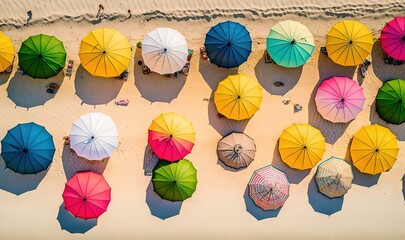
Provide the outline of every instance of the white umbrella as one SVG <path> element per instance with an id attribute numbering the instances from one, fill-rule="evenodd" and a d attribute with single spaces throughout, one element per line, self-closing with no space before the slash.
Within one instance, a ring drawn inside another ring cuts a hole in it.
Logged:
<path id="1" fill-rule="evenodd" d="M 169 28 L 158 28 L 148 33 L 147 33 L 142 44 L 142 56 L 146 65 L 153 71 L 162 74 L 172 74 L 179 71 L 183 68 L 187 61 L 188 52 L 188 48 L 187 43 L 183 35 L 176 30 Z"/>
<path id="2" fill-rule="evenodd" d="M 101 160 L 111 156 L 118 144 L 118 132 L 115 124 L 110 117 L 100 113 L 89 113 L 81 116 L 78 120 L 74 122 L 70 134 L 70 147 L 81 157 L 83 157 L 89 160 Z"/>

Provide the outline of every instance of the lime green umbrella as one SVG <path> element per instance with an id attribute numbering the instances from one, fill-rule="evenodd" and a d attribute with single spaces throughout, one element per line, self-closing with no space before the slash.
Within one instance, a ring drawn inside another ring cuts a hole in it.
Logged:
<path id="1" fill-rule="evenodd" d="M 172 163 L 162 160 L 157 164 L 153 171 L 152 177 L 152 181 L 154 190 L 158 195 L 164 199 L 171 201 L 183 201 L 188 198 L 192 196 L 192 195 L 196 189 L 197 181 L 196 170 L 190 161 L 183 158 L 182 160 Z"/>
<path id="2" fill-rule="evenodd" d="M 18 53 L 19 59 L 19 65 L 25 73 L 34 78 L 49 78 L 54 76 L 58 74 L 63 68 L 65 64 L 66 58 L 66 54 L 63 43 L 59 40 L 53 36 L 42 34 L 32 36 L 27 39 L 23 42 L 21 47 Z"/>
<path id="3" fill-rule="evenodd" d="M 385 82 L 379 90 L 376 97 L 376 108 L 377 112 L 382 119 L 389 123 L 396 124 L 402 124 L 405 120 L 405 80 L 395 79 Z"/>
<path id="4" fill-rule="evenodd" d="M 298 67 L 304 65 L 311 56 L 315 47 L 313 35 L 306 26 L 296 21 L 287 20 L 278 23 L 271 29 L 266 42 L 266 48 L 268 52 L 274 61 L 279 65 L 289 68 Z"/>

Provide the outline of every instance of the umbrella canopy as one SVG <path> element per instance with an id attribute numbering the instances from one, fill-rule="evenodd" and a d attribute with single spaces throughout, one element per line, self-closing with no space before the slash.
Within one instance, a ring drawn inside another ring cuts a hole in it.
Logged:
<path id="1" fill-rule="evenodd" d="M 216 91 L 214 93 L 214 102 L 219 113 L 227 117 L 228 119 L 239 120 L 247 119 L 253 116 L 260 107 L 262 99 L 261 87 L 257 81 L 251 77 L 243 74 L 239 74 L 235 75 L 230 75 L 218 84 Z"/>
<path id="2" fill-rule="evenodd" d="M 79 55 L 82 66 L 90 73 L 95 76 L 104 77 L 114 77 L 118 76 L 123 72 L 128 69 L 131 56 L 131 47 L 127 37 L 123 36 L 118 30 L 107 28 L 103 28 L 91 31 L 88 35 L 83 38 L 80 45 Z"/>
<path id="3" fill-rule="evenodd" d="M 66 54 L 64 46 L 62 42 L 55 37 L 43 34 L 32 36 L 27 39 L 23 42 L 21 47 L 18 53 L 19 59 L 19 66 L 23 69 L 24 73 L 34 78 L 49 78 L 54 76 L 58 74 L 64 67 L 66 59 Z"/>
<path id="4" fill-rule="evenodd" d="M 221 161 L 226 165 L 232 168 L 238 169 L 241 168 L 246 167 L 253 161 L 255 156 L 256 148 L 255 144 L 252 138 L 243 133 L 232 133 L 227 136 L 223 138 L 218 142 L 217 151 L 218 156 Z"/>
<path id="5" fill-rule="evenodd" d="M 9 130 L 1 142 L 2 149 L 1 154 L 7 167 L 15 172 L 23 174 L 35 174 L 47 169 L 53 159 L 55 148 L 52 136 L 47 131 L 44 127 L 31 122 L 31 123 L 18 124 L 17 126 Z"/>
<path id="6" fill-rule="evenodd" d="M 355 81 L 349 78 L 345 77 L 333 77 L 322 82 L 317 91 L 315 98 L 317 109 L 324 119 L 328 120 L 334 123 L 346 123 L 354 119 L 363 108 L 365 97 L 363 92 L 363 88 Z"/>
<path id="7" fill-rule="evenodd" d="M 334 62 L 340 65 L 345 66 L 355 66 L 361 64 L 371 52 L 373 45 L 372 33 L 366 26 L 356 21 L 352 20 L 343 20 L 333 26 L 327 35 L 326 42 L 326 47 L 328 55 Z"/>
<path id="8" fill-rule="evenodd" d="M 400 17 L 396 17 L 385 25 L 381 32 L 380 40 L 383 50 L 391 57 L 398 60 L 405 60 L 405 17 L 404 16 Z"/>
<path id="9" fill-rule="evenodd" d="M 142 56 L 146 65 L 153 71 L 162 74 L 172 74 L 181 70 L 185 65 L 187 61 L 188 51 L 188 46 L 186 41 L 183 35 L 176 30 L 169 28 L 158 28 L 148 33 L 147 33 L 142 44 Z"/>
<path id="10" fill-rule="evenodd" d="M 4 72 L 6 69 L 12 65 L 15 53 L 14 48 L 14 46 L 10 38 L 1 32 L 0 33 L 0 72 Z"/>
<path id="11" fill-rule="evenodd" d="M 238 23 L 230 21 L 225 21 L 227 22 L 222 22 L 212 27 L 206 35 L 205 42 L 205 47 L 210 61 L 219 67 L 230 68 L 237 67 L 246 61 L 250 54 L 251 53 L 252 43 L 250 35 L 246 27 Z"/>
<path id="12" fill-rule="evenodd" d="M 116 125 L 110 117 L 100 113 L 89 113 L 79 117 L 79 119 L 74 122 L 70 134 L 70 147 L 81 157 L 83 157 L 89 160 L 101 160 L 111 156 L 118 145 L 118 133 Z"/>
<path id="13" fill-rule="evenodd" d="M 266 41 L 266 48 L 268 52 L 274 61 L 279 65 L 289 68 L 298 67 L 304 65 L 311 56 L 315 47 L 314 39 L 312 34 L 307 27 L 300 23 L 296 21 L 287 20 L 278 23 L 271 29 Z"/>
<path id="14" fill-rule="evenodd" d="M 172 163 L 165 161 L 159 161 L 153 171 L 152 178 L 153 187 L 155 192 L 162 198 L 171 201 L 183 201 L 188 198 L 190 198 L 196 189 L 197 181 L 197 171 L 189 160 L 183 159 L 179 161 Z"/>
<path id="15" fill-rule="evenodd" d="M 399 125 L 405 122 L 405 80 L 395 79 L 385 82 L 379 90 L 376 97 L 376 108 L 377 112 L 382 119 L 389 123 L 395 124 Z"/>
<path id="16" fill-rule="evenodd" d="M 283 130 L 279 140 L 279 150 L 281 157 L 282 161 L 292 168 L 302 170 L 309 169 L 313 167 L 321 160 L 326 148 L 325 139 L 321 132 L 317 129 L 308 124 L 294 124 L 289 127 Z"/>
<path id="17" fill-rule="evenodd" d="M 323 162 L 318 166 L 315 179 L 319 192 L 320 192 L 330 198 L 339 197 L 343 197 L 348 191 L 351 187 L 352 182 L 353 178 L 353 174 L 351 166 L 346 161 L 340 158 L 332 157 Z"/>
<path id="18" fill-rule="evenodd" d="M 159 116 L 153 120 L 148 130 L 148 142 L 153 152 L 160 158 L 171 162 L 180 160 L 185 156 L 190 153 L 194 145 L 195 139 L 195 132 L 191 122 L 184 116 L 174 113 L 164 113 Z"/>
<path id="19" fill-rule="evenodd" d="M 399 149 L 396 137 L 389 129 L 376 124 L 362 127 L 353 137 L 350 149 L 350 152 L 353 164 L 360 172 L 375 175 L 391 169 L 395 162 L 396 161 Z"/>
<path id="20" fill-rule="evenodd" d="M 283 206 L 289 195 L 289 183 L 285 174 L 282 172 L 271 166 L 267 166 L 260 169 L 255 170 L 248 184 L 249 190 L 249 195 L 256 205 L 260 207 L 264 210 L 275 210 Z"/>
<path id="21" fill-rule="evenodd" d="M 65 209 L 71 213 L 76 217 L 84 219 L 88 219 L 97 218 L 106 211 L 111 199 L 111 188 L 106 181 L 103 176 L 97 173 L 89 171 L 84 172 L 78 172 L 71 178 L 66 182 L 64 191 L 62 195 L 64 201 Z"/>

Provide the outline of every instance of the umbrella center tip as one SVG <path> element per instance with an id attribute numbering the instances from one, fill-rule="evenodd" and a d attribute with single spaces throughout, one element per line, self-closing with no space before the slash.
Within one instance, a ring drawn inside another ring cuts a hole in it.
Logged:
<path id="1" fill-rule="evenodd" d="M 341 180 L 342 176 L 341 174 L 337 174 L 336 177 L 338 180 Z"/>
<path id="2" fill-rule="evenodd" d="M 175 184 L 178 182 L 175 180 L 172 182 Z"/>
<path id="3" fill-rule="evenodd" d="M 40 54 L 39 53 L 38 58 L 42 59 L 40 58 L 43 58 L 43 56 L 44 55 Z"/>
<path id="4" fill-rule="evenodd" d="M 237 99 L 240 99 L 242 97 L 239 95 L 238 94 Z"/>
<path id="5" fill-rule="evenodd" d="M 91 139 L 94 139 L 96 137 L 92 136 L 91 135 Z"/>
<path id="6" fill-rule="evenodd" d="M 172 138 L 173 136 L 173 134 L 170 134 L 169 137 Z"/>
<path id="7" fill-rule="evenodd" d="M 403 103 L 403 99 L 399 99 L 398 103 L 399 102 L 401 105 Z"/>
<path id="8" fill-rule="evenodd" d="M 167 48 L 164 48 L 163 51 L 166 52 L 167 52 Z"/>
<path id="9" fill-rule="evenodd" d="M 235 153 L 239 153 L 242 152 L 243 148 L 240 144 L 236 144 L 234 147 L 234 151 Z"/>
<path id="10" fill-rule="evenodd" d="M 405 41 L 405 35 L 403 37 L 402 35 L 402 39 L 401 37 L 402 41 Z"/>
<path id="11" fill-rule="evenodd" d="M 305 145 L 304 144 L 303 149 L 307 149 L 307 146 Z"/>
<path id="12" fill-rule="evenodd" d="M 87 198 L 85 197 L 84 196 L 83 201 L 87 201 Z"/>
<path id="13" fill-rule="evenodd" d="M 291 44 L 296 44 L 296 41 L 293 39 L 291 42 Z"/>
<path id="14" fill-rule="evenodd" d="M 28 149 L 27 148 L 23 148 L 22 151 L 24 153 L 28 153 Z"/>
<path id="15" fill-rule="evenodd" d="M 231 42 L 227 42 L 227 46 L 230 47 L 231 47 L 232 43 Z"/>
<path id="16" fill-rule="evenodd" d="M 105 50 L 101 53 L 106 54 L 106 51 Z"/>
<path id="17" fill-rule="evenodd" d="M 351 40 L 350 39 L 349 44 L 353 44 L 353 41 Z"/>
<path id="18" fill-rule="evenodd" d="M 379 153 L 379 149 L 375 149 L 376 154 L 378 151 Z"/>

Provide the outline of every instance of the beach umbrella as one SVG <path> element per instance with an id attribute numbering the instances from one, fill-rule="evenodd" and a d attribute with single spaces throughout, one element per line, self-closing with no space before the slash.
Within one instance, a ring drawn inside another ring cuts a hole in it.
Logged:
<path id="1" fill-rule="evenodd" d="M 172 74 L 181 70 L 185 65 L 187 61 L 188 51 L 188 46 L 186 41 L 183 35 L 176 30 L 169 28 L 158 28 L 148 33 L 147 33 L 142 44 L 142 56 L 146 65 L 153 71 L 162 74 Z"/>
<path id="2" fill-rule="evenodd" d="M 380 40 L 382 48 L 389 56 L 397 60 L 405 60 L 405 17 L 404 16 L 400 17 L 396 17 L 385 25 L 381 32 Z"/>
<path id="3" fill-rule="evenodd" d="M 76 152 L 78 156 L 83 157 L 89 160 L 102 160 L 112 155 L 118 145 L 118 133 L 116 125 L 110 117 L 100 113 L 91 112 L 81 116 L 73 123 L 70 135 L 70 147 Z"/>
<path id="4" fill-rule="evenodd" d="M 226 21 L 218 24 L 210 28 L 210 29 L 206 35 L 205 42 L 204 44 L 210 61 L 219 67 L 228 68 L 238 67 L 239 66 L 246 61 L 251 52 L 252 45 L 252 41 L 249 33 L 246 27 L 236 22 L 230 21 Z"/>
<path id="5" fill-rule="evenodd" d="M 326 148 L 325 139 L 321 132 L 317 129 L 308 124 L 293 124 L 287 128 L 283 130 L 283 131 L 279 139 L 279 150 L 281 157 L 282 161 L 292 168 L 302 170 L 309 169 L 313 167 L 321 160 Z"/>
<path id="6" fill-rule="evenodd" d="M 66 59 L 66 54 L 64 46 L 62 42 L 55 37 L 43 34 L 32 36 L 27 39 L 23 42 L 21 47 L 18 53 L 19 59 L 19 65 L 24 72 L 26 74 L 34 78 L 50 78 L 58 74 L 64 67 Z"/>
<path id="7" fill-rule="evenodd" d="M 184 116 L 179 114 L 173 113 L 164 113 L 159 116 L 153 120 L 148 130 L 148 142 L 153 152 L 160 158 L 171 162 L 176 161 L 181 159 L 185 156 L 190 153 L 194 145 L 195 139 L 195 132 L 191 122 Z"/>
<path id="8" fill-rule="evenodd" d="M 123 36 L 118 30 L 107 28 L 100 28 L 92 31 L 82 39 L 80 46 L 79 55 L 82 66 L 90 73 L 95 76 L 104 77 L 114 77 L 118 76 L 123 72 L 128 69 L 131 57 L 131 47 L 127 37 Z"/>
<path id="9" fill-rule="evenodd" d="M 285 174 L 270 165 L 259 169 L 255 170 L 248 184 L 249 190 L 249 195 L 256 205 L 260 207 L 264 210 L 275 210 L 283 206 L 289 195 L 289 183 Z"/>
<path id="10" fill-rule="evenodd" d="M 376 97 L 376 110 L 380 117 L 387 122 L 390 123 L 399 125 L 405 122 L 405 80 L 397 79 L 393 79 L 395 80 L 386 81 L 379 90 Z"/>
<path id="11" fill-rule="evenodd" d="M 102 214 L 107 211 L 107 208 L 111 200 L 111 188 L 106 181 L 103 176 L 97 173 L 89 171 L 77 173 L 65 183 L 65 188 L 62 195 L 64 202 L 65 209 L 78 218 L 86 219 L 98 218 Z"/>
<path id="12" fill-rule="evenodd" d="M 221 161 L 226 165 L 232 168 L 238 169 L 241 168 L 246 167 L 253 161 L 255 156 L 256 148 L 254 141 L 250 137 L 243 133 L 236 133 L 234 132 L 223 138 L 218 142 L 217 151 L 218 156 Z"/>
<path id="13" fill-rule="evenodd" d="M 0 33 L 0 72 L 4 72 L 6 69 L 12 65 L 15 53 L 14 48 L 14 46 L 10 38 L 1 32 Z"/>
<path id="14" fill-rule="evenodd" d="M 332 157 L 322 162 L 319 166 L 318 166 L 315 179 L 319 192 L 320 192 L 330 198 L 339 197 L 343 197 L 348 191 L 351 187 L 353 176 L 351 165 L 341 158 Z"/>
<path id="15" fill-rule="evenodd" d="M 328 55 L 334 62 L 340 65 L 345 66 L 355 66 L 361 64 L 367 57 L 371 52 L 373 46 L 373 42 L 372 35 L 371 31 L 363 24 L 353 20 L 343 20 L 333 26 L 327 35 L 326 42 L 326 47 Z"/>
<path id="16" fill-rule="evenodd" d="M 336 76 L 323 81 L 322 83 L 318 88 L 315 98 L 317 109 L 324 119 L 328 120 L 334 123 L 346 123 L 354 119 L 363 108 L 365 97 L 363 92 L 363 88 L 355 81 L 349 78 L 345 77 L 336 77 Z"/>
<path id="17" fill-rule="evenodd" d="M 315 47 L 314 39 L 312 34 L 307 27 L 300 23 L 296 21 L 287 20 L 277 23 L 270 31 L 267 37 L 266 42 L 266 48 L 268 52 L 272 58 L 278 65 L 289 68 L 298 67 L 304 65 L 311 56 Z"/>
<path id="18" fill-rule="evenodd" d="M 396 137 L 390 130 L 377 124 L 362 127 L 354 136 L 351 143 L 350 152 L 353 164 L 360 172 L 375 175 L 391 169 L 396 161 L 399 149 Z"/>
<path id="19" fill-rule="evenodd" d="M 55 151 L 55 147 L 52 136 L 49 133 L 44 127 L 31 122 L 31 123 L 18 124 L 18 125 L 8 131 L 6 135 L 1 142 L 2 147 L 1 152 L 2 157 L 7 167 L 15 172 L 23 174 L 35 174 L 47 169 L 51 162 L 52 162 Z"/>
<path id="20" fill-rule="evenodd" d="M 154 191 L 162 198 L 171 201 L 183 201 L 188 198 L 190 198 L 196 189 L 197 181 L 197 171 L 189 160 L 183 159 L 182 160 L 172 163 L 165 161 L 159 161 L 153 171 L 152 176 L 152 180 Z"/>
<path id="21" fill-rule="evenodd" d="M 239 74 L 235 75 L 230 75 L 219 83 L 215 92 L 214 93 L 214 102 L 219 113 L 227 117 L 228 119 L 239 120 L 247 119 L 253 116 L 260 107 L 262 99 L 261 87 L 257 81 L 251 77 L 243 74 Z"/>

